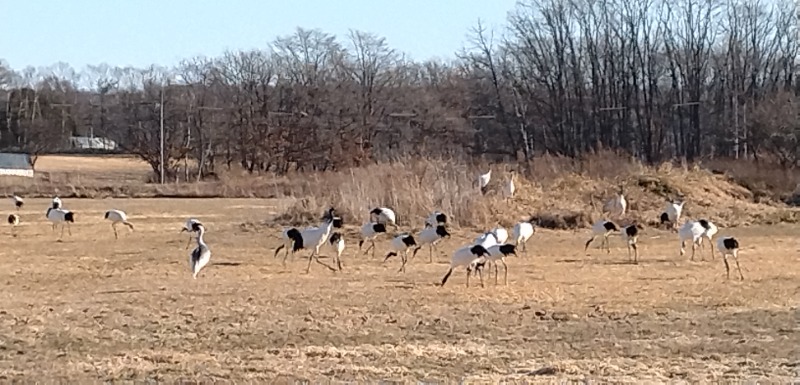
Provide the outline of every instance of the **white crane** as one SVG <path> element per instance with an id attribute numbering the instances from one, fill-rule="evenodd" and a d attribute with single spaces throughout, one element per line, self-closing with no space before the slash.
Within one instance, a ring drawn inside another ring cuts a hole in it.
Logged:
<path id="1" fill-rule="evenodd" d="M 450 233 L 446 230 L 445 226 L 440 224 L 435 227 L 427 227 L 422 229 L 419 233 L 416 238 L 418 244 L 417 249 L 429 244 L 429 263 L 433 262 L 432 261 L 432 253 L 433 249 L 438 242 L 445 237 L 450 238 Z"/>
<path id="2" fill-rule="evenodd" d="M 717 233 L 718 229 L 714 224 L 704 218 L 696 221 L 688 221 L 681 227 L 678 233 L 680 241 L 680 254 L 682 257 L 685 253 L 684 247 L 686 241 L 692 241 L 692 254 L 690 258 L 693 261 L 697 246 L 702 246 L 703 239 L 708 239 L 711 246 L 712 261 L 714 257 L 712 237 Z M 705 258 L 701 256 L 701 261 Z"/>
<path id="3" fill-rule="evenodd" d="M 505 243 L 508 239 L 509 235 L 506 229 L 502 227 L 496 227 L 482 234 L 475 239 L 474 244 L 484 244 L 489 238 L 493 238 L 495 243 L 501 244 Z M 484 247 L 492 246 L 490 245 L 484 245 Z"/>
<path id="4" fill-rule="evenodd" d="M 407 233 L 402 233 L 393 238 L 390 244 L 390 249 L 383 261 L 385 263 L 390 257 L 399 255 L 397 253 L 403 253 L 400 255 L 402 262 L 401 268 L 397 272 L 405 272 L 405 266 L 408 260 L 408 253 L 413 247 L 413 252 L 412 257 L 415 256 L 418 250 L 416 241 L 412 235 Z"/>
<path id="5" fill-rule="evenodd" d="M 526 242 L 535 234 L 535 229 L 532 223 L 534 219 L 532 218 L 528 220 L 520 222 L 515 225 L 512 230 L 512 239 L 515 245 L 519 247 L 521 244 L 521 250 L 527 254 Z"/>
<path id="6" fill-rule="evenodd" d="M 387 225 L 392 225 L 395 229 L 399 228 L 396 222 L 396 214 L 392 209 L 384 207 L 376 207 L 370 211 L 370 220 L 373 222 L 382 224 Z"/>
<path id="7" fill-rule="evenodd" d="M 712 241 L 713 236 L 718 232 L 717 226 L 710 221 L 705 219 L 699 219 L 697 222 L 705 229 L 704 234 L 705 237 L 709 242 L 711 250 L 712 260 L 714 259 L 714 245 Z"/>
<path id="8" fill-rule="evenodd" d="M 692 221 L 688 221 L 680 228 L 678 232 L 680 243 L 680 254 L 682 257 L 685 253 L 685 241 L 692 241 L 692 249 L 691 260 L 694 260 L 697 246 L 700 246 L 706 230 L 698 222 Z"/>
<path id="9" fill-rule="evenodd" d="M 508 285 L 508 268 L 504 258 L 510 255 L 516 255 L 516 246 L 511 244 L 497 244 L 486 249 L 489 254 L 489 257 L 486 257 L 486 261 L 494 263 L 495 277 L 495 283 L 497 286 L 499 273 L 497 263 L 498 260 L 503 264 L 504 270 L 504 284 Z M 489 271 L 489 277 L 491 280 L 491 268 Z"/>
<path id="10" fill-rule="evenodd" d="M 337 271 L 332 267 L 327 265 L 319 260 L 319 251 L 321 246 L 324 245 L 331 233 L 334 223 L 338 217 L 334 216 L 335 208 L 329 208 L 324 214 L 322 224 L 318 227 L 310 227 L 300 230 L 293 228 L 286 229 L 283 233 L 283 243 L 275 251 L 275 256 L 277 256 L 280 250 L 286 248 L 285 256 L 283 260 L 284 266 L 290 249 L 292 253 L 304 249 L 311 249 L 312 251 L 309 257 L 306 273 L 310 271 L 311 262 L 315 261 L 333 271 Z"/>
<path id="11" fill-rule="evenodd" d="M 624 190 L 622 185 L 619 186 L 619 191 L 613 198 L 606 202 L 603 208 L 604 213 L 607 213 L 611 215 L 616 215 L 621 218 L 625 215 L 627 207 L 627 203 L 626 199 L 624 195 Z"/>
<path id="12" fill-rule="evenodd" d="M 374 257 L 375 248 L 375 244 L 374 240 L 378 235 L 386 233 L 386 226 L 381 223 L 368 222 L 362 225 L 361 232 L 361 238 L 359 241 L 359 250 L 361 250 L 364 243 L 366 242 L 370 242 L 370 244 L 364 252 L 365 254 L 372 249 L 372 256 Z"/>
<path id="13" fill-rule="evenodd" d="M 637 223 L 624 227 L 621 231 L 621 235 L 627 246 L 628 251 L 629 262 L 631 258 L 631 248 L 633 251 L 634 256 L 633 263 L 638 265 L 638 253 L 637 244 L 638 238 L 640 231 L 644 230 L 643 226 Z"/>
<path id="14" fill-rule="evenodd" d="M 516 176 L 516 172 L 511 172 L 511 176 L 504 189 L 504 193 L 506 200 L 510 200 L 513 196 L 516 190 L 516 187 L 514 181 Z"/>
<path id="15" fill-rule="evenodd" d="M 8 216 L 8 222 L 12 227 L 12 231 L 11 229 L 12 236 L 16 237 L 17 235 L 15 230 L 17 225 L 18 226 L 20 222 L 20 218 L 18 214 L 13 213 Z"/>
<path id="16" fill-rule="evenodd" d="M 121 223 L 126 226 L 129 227 L 130 231 L 134 231 L 134 226 L 128 222 L 126 213 L 120 210 L 113 209 L 105 212 L 104 219 L 108 220 L 112 222 L 111 226 L 114 232 L 115 239 L 118 239 L 118 233 L 116 228 L 117 224 Z"/>
<path id="17" fill-rule="evenodd" d="M 669 223 L 673 229 L 676 229 L 680 219 L 685 202 L 684 200 L 679 203 L 669 200 L 666 205 L 665 210 L 661 215 L 660 219 L 662 224 Z"/>
<path id="18" fill-rule="evenodd" d="M 194 279 L 196 279 L 198 274 L 204 266 L 206 266 L 210 260 L 211 252 L 203 238 L 205 231 L 205 229 L 203 225 L 199 223 L 194 223 L 192 231 L 197 233 L 197 246 L 190 254 L 190 268 Z"/>
<path id="19" fill-rule="evenodd" d="M 483 174 L 479 174 L 479 175 L 476 181 L 479 187 L 482 194 L 486 194 L 487 187 L 491 179 L 492 170 L 490 169 L 487 173 Z"/>
<path id="20" fill-rule="evenodd" d="M 509 237 L 509 235 L 506 229 L 502 227 L 497 227 L 489 231 L 496 237 L 497 243 L 501 244 L 506 243 Z"/>
<path id="21" fill-rule="evenodd" d="M 737 269 L 740 275 L 740 280 L 744 280 L 738 261 L 738 256 L 739 244 L 738 240 L 732 237 L 723 237 L 717 240 L 717 244 L 718 248 L 722 255 L 726 270 L 726 279 L 730 279 L 730 269 L 728 261 L 729 254 L 734 260 L 736 264 Z"/>
<path id="22" fill-rule="evenodd" d="M 499 243 L 496 236 L 493 232 L 485 232 L 479 236 L 474 240 L 473 245 L 480 245 L 486 248 L 494 245 Z"/>
<path id="23" fill-rule="evenodd" d="M 610 253 L 610 249 L 608 237 L 613 232 L 618 231 L 618 227 L 613 222 L 605 220 L 601 220 L 592 225 L 592 235 L 590 239 L 586 242 L 585 247 L 585 251 L 588 250 L 588 246 L 594 241 L 597 236 L 603 236 L 603 240 L 601 244 L 601 249 L 605 245 L 608 253 Z"/>
<path id="24" fill-rule="evenodd" d="M 193 238 L 191 233 L 197 231 L 192 229 L 196 229 L 195 225 L 199 225 L 204 226 L 199 220 L 193 218 L 189 218 L 185 223 L 182 229 L 181 228 L 181 233 L 184 232 L 189 232 L 189 238 L 187 244 L 186 249 L 188 249 L 191 241 Z"/>
<path id="25" fill-rule="evenodd" d="M 508 232 L 502 227 L 497 227 L 484 233 L 474 240 L 474 244 L 482 246 L 487 249 L 492 246 L 500 244 L 505 244 L 508 239 Z M 492 261 L 487 261 L 487 262 L 490 265 L 495 263 Z"/>
<path id="26" fill-rule="evenodd" d="M 436 210 L 430 214 L 428 218 L 425 220 L 424 225 L 426 227 L 434 227 L 438 225 L 443 225 L 447 224 L 447 219 L 448 221 L 447 215 L 440 211 Z"/>
<path id="27" fill-rule="evenodd" d="M 485 263 L 487 257 L 490 257 L 489 253 L 486 248 L 480 245 L 467 245 L 455 251 L 452 256 L 449 269 L 442 279 L 441 286 L 445 284 L 455 268 L 461 266 L 465 266 L 467 274 L 466 281 L 466 286 L 469 287 L 469 277 L 474 269 L 478 272 L 481 282 L 481 286 L 484 287 L 481 269 Z"/>
<path id="28" fill-rule="evenodd" d="M 12 199 L 18 211 L 23 207 L 24 203 L 24 199 L 19 196 L 15 194 L 12 197 Z"/>
<path id="29" fill-rule="evenodd" d="M 70 211 L 61 208 L 55 209 L 51 207 L 47 210 L 46 216 L 49 221 L 51 221 L 53 230 L 54 232 L 57 224 L 61 224 L 61 234 L 57 241 L 61 241 L 63 235 L 65 223 L 68 230 L 70 237 L 71 235 L 71 229 L 69 225 L 70 223 L 74 223 L 74 213 Z"/>
<path id="30" fill-rule="evenodd" d="M 340 272 L 342 270 L 341 255 L 345 248 L 345 243 L 342 234 L 338 232 L 334 232 L 329 238 L 328 242 L 331 247 L 336 254 L 336 259 L 335 261 Z"/>

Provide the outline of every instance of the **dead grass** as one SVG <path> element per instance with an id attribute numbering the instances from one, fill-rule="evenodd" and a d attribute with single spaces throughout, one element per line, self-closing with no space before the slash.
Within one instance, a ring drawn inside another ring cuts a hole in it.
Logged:
<path id="1" fill-rule="evenodd" d="M 497 383 L 502 381 L 541 383 L 572 381 L 605 383 L 680 382 L 700 383 L 757 381 L 784 383 L 798 377 L 798 298 L 800 278 L 796 248 L 797 226 L 784 225 L 720 229 L 720 235 L 736 235 L 742 243 L 741 261 L 746 281 L 725 281 L 723 263 L 703 249 L 704 262 L 678 256 L 675 235 L 649 228 L 640 240 L 642 263 L 630 266 L 620 238 L 611 238 L 611 255 L 591 248 L 588 257 L 582 251 L 587 232 L 540 230 L 532 240 L 530 254 L 509 259 L 509 285 L 497 287 L 486 277 L 486 288 L 465 288 L 464 270 L 456 270 L 445 288 L 436 286 L 446 270 L 449 253 L 478 234 L 461 229 L 443 242 L 429 264 L 426 253 L 411 261 L 406 274 L 398 274 L 396 259 L 384 264 L 356 252 L 354 236 L 346 235 L 345 270 L 335 274 L 316 264 L 306 276 L 304 260 L 290 260 L 286 267 L 272 257 L 280 229 L 262 224 L 265 219 L 285 211 L 287 202 L 265 199 L 115 199 L 64 199 L 65 206 L 77 214 L 72 236 L 58 244 L 42 213 L 49 199 L 29 199 L 22 211 L 18 238 L 10 237 L 8 226 L 0 227 L 0 237 L 4 237 L 0 325 L 0 377 L 5 382 L 115 382 L 210 383 L 381 382 Z M 187 216 L 196 216 L 206 224 L 213 260 L 196 281 L 188 271 L 187 235 L 177 232 Z M 137 230 L 115 241 L 109 224 L 101 219 L 103 211 L 114 206 L 127 211 Z M 388 238 L 378 239 L 377 256 L 385 254 Z"/>
<path id="2" fill-rule="evenodd" d="M 507 202 L 500 191 L 510 176 L 510 166 L 481 164 L 468 165 L 445 159 L 406 159 L 341 171 L 296 173 L 281 177 L 270 175 L 252 175 L 236 170 L 219 174 L 217 180 L 199 183 L 173 183 L 162 185 L 145 183 L 151 173 L 148 166 L 135 158 L 114 156 L 44 156 L 39 158 L 37 178 L 0 178 L 0 184 L 8 193 L 15 192 L 32 197 L 47 197 L 57 194 L 65 198 L 152 197 L 181 197 L 204 198 L 227 197 L 254 198 L 288 198 L 292 203 L 275 220 L 287 226 L 313 224 L 324 208 L 335 207 L 350 223 L 363 221 L 372 207 L 385 206 L 396 210 L 401 224 L 416 226 L 435 208 L 449 213 L 455 226 L 481 228 L 497 225 L 510 226 L 517 221 L 533 217 L 541 228 L 571 229 L 584 227 L 604 216 L 598 209 L 620 186 L 624 186 L 630 213 L 624 218 L 612 218 L 626 224 L 634 221 L 655 225 L 668 197 L 684 196 L 688 202 L 685 208 L 686 217 L 706 217 L 723 226 L 793 222 L 800 220 L 799 210 L 790 208 L 782 202 L 792 178 L 745 163 L 717 161 L 710 165 L 681 166 L 666 163 L 658 167 L 648 167 L 609 151 L 587 156 L 580 160 L 548 156 L 538 157 L 528 164 L 513 165 L 520 176 L 516 181 L 517 194 Z M 482 195 L 474 185 L 477 173 L 494 170 L 487 195 Z M 713 172 L 726 167 L 736 171 Z"/>
<path id="3" fill-rule="evenodd" d="M 746 188 L 752 192 L 756 201 L 762 200 L 767 201 L 788 201 L 794 194 L 800 182 L 800 169 L 790 170 L 785 170 L 776 162 L 765 160 L 759 162 L 717 159 L 702 161 L 704 167 L 718 173 L 724 174 L 729 180 Z"/>
<path id="4" fill-rule="evenodd" d="M 699 167 L 675 167 L 667 162 L 657 168 L 647 167 L 611 153 L 601 153 L 578 161 L 565 158 L 545 156 L 518 167 L 517 171 L 525 177 L 516 180 L 517 192 L 509 202 L 503 197 L 502 189 L 510 177 L 508 166 L 475 165 L 470 167 L 445 161 L 410 159 L 340 172 L 307 174 L 287 180 L 285 195 L 296 198 L 296 203 L 276 219 L 281 223 L 296 225 L 312 223 L 324 208 L 331 206 L 344 213 L 349 221 L 364 221 L 370 209 L 379 205 L 395 209 L 401 223 L 418 227 L 432 210 L 440 209 L 450 214 L 457 225 L 480 228 L 497 225 L 510 226 L 517 221 L 533 217 L 538 226 L 553 229 L 572 229 L 585 227 L 604 216 L 600 207 L 623 185 L 630 212 L 623 218 L 612 218 L 624 224 L 638 222 L 656 226 L 667 199 L 681 196 L 688 201 L 684 209 L 685 218 L 703 217 L 725 226 L 795 222 L 800 221 L 800 211 L 789 208 L 781 202 L 761 197 L 727 177 Z M 483 196 L 472 183 L 479 173 L 491 168 L 493 172 L 488 194 Z"/>

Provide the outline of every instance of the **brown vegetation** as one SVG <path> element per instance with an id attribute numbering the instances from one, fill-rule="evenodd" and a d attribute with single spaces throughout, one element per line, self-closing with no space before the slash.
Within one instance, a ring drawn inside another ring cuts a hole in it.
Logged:
<path id="1" fill-rule="evenodd" d="M 519 165 L 467 165 L 454 160 L 408 158 L 339 171 L 292 173 L 282 176 L 272 175 L 252 176 L 243 171 L 224 173 L 215 181 L 158 185 L 143 183 L 149 175 L 148 166 L 132 158 L 106 157 L 41 157 L 39 173 L 34 180 L 10 178 L 0 180 L 6 191 L 29 196 L 50 196 L 98 198 L 110 197 L 265 198 L 288 198 L 289 206 L 273 219 L 276 223 L 297 225 L 312 223 L 329 205 L 338 209 L 349 223 L 364 221 L 371 207 L 384 206 L 395 208 L 401 224 L 416 227 L 432 210 L 439 209 L 451 215 L 455 225 L 482 229 L 497 224 L 511 226 L 516 221 L 533 217 L 539 226 L 558 229 L 572 229 L 584 227 L 601 217 L 600 207 L 622 184 L 630 207 L 624 222 L 635 221 L 655 225 L 667 198 L 683 197 L 687 200 L 686 215 L 707 217 L 724 226 L 800 221 L 799 213 L 778 199 L 792 195 L 786 180 L 787 171 L 777 171 L 773 168 L 759 169 L 746 162 L 711 162 L 713 169 L 696 166 L 686 167 L 664 163 L 656 169 L 608 152 L 585 156 L 579 161 L 564 157 L 543 156 Z M 507 170 L 518 170 L 517 193 L 509 202 L 502 197 L 501 188 L 510 176 Z M 494 169 L 487 194 L 482 196 L 474 184 L 478 173 Z"/>

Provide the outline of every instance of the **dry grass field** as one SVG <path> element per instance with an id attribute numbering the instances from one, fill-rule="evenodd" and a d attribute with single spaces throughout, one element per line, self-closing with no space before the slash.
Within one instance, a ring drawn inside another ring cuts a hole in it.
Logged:
<path id="1" fill-rule="evenodd" d="M 581 164 L 558 158 L 539 158 L 518 182 L 519 193 L 508 203 L 494 192 L 484 197 L 474 191 L 471 175 L 485 168 L 431 160 L 408 160 L 325 173 L 251 176 L 228 172 L 218 180 L 194 184 L 145 185 L 151 169 L 136 158 L 113 156 L 40 156 L 35 179 L 0 178 L 4 194 L 19 193 L 27 197 L 20 227 L 1 226 L 2 252 L 0 324 L 0 381 L 31 380 L 43 383 L 121 381 L 183 383 L 294 383 L 298 381 L 422 382 L 550 382 L 560 380 L 594 380 L 604 382 L 698 382 L 750 380 L 788 382 L 800 378 L 800 257 L 796 224 L 763 224 L 799 221 L 798 211 L 774 201 L 760 201 L 765 194 L 707 171 L 667 165 L 653 169 L 604 154 Z M 630 265 L 620 237 L 613 237 L 611 255 L 595 248 L 583 253 L 587 223 L 600 217 L 589 201 L 613 191 L 624 184 L 632 212 L 628 219 L 650 224 L 657 216 L 665 198 L 681 192 L 689 202 L 684 215 L 709 217 L 721 226 L 720 234 L 739 237 L 745 280 L 726 280 L 719 254 L 712 260 L 709 248 L 700 252 L 705 261 L 679 257 L 677 235 L 649 227 L 641 240 L 641 263 Z M 508 226 L 531 213 L 561 230 L 538 229 L 527 254 L 509 258 L 509 285 L 496 285 L 484 271 L 485 287 L 475 277 L 467 289 L 464 269 L 457 270 L 444 287 L 438 286 L 453 250 L 473 239 L 481 229 L 498 224 Z M 404 230 L 418 230 L 424 214 L 437 207 L 451 214 L 453 237 L 442 242 L 431 264 L 424 248 L 401 275 L 398 258 L 382 264 L 389 237 L 380 238 L 375 258 L 357 253 L 357 229 L 371 205 L 381 203 L 397 209 Z M 312 224 L 329 204 L 337 207 L 347 221 L 343 272 L 332 272 L 317 263 L 305 274 L 307 251 L 284 266 L 274 255 L 282 225 Z M 205 222 L 212 261 L 193 281 L 188 265 L 187 234 L 178 231 L 190 215 Z M 49 197 L 58 193 L 78 220 L 61 243 L 44 216 Z M 133 233 L 121 226 L 118 241 L 102 214 L 111 207 L 126 210 L 137 229 Z M 499 168 L 491 189 L 496 192 L 506 175 Z M 0 206 L 3 215 L 14 210 L 10 199 Z M 179 199 L 147 198 L 167 195 L 188 197 Z M 787 177 L 770 173 L 767 182 Z M 766 174 L 755 167 L 747 175 Z M 753 186 L 769 185 L 754 178 Z M 220 199 L 212 196 L 252 198 Z"/>
<path id="2" fill-rule="evenodd" d="M 65 206 L 75 212 L 77 222 L 60 243 L 44 217 L 49 199 L 29 199 L 21 213 L 22 222 L 13 238 L 8 224 L 0 228 L 4 240 L 0 318 L 0 379 L 44 382 L 153 381 L 193 383 L 326 381 L 469 382 L 581 380 L 648 382 L 754 380 L 788 382 L 800 378 L 800 312 L 800 279 L 797 225 L 721 228 L 720 235 L 735 235 L 742 241 L 741 262 L 746 280 L 725 280 L 722 261 L 705 248 L 703 261 L 679 257 L 676 235 L 648 228 L 641 242 L 641 263 L 627 265 L 627 252 L 618 236 L 612 238 L 612 254 L 590 248 L 589 257 L 582 250 L 588 231 L 539 231 L 530 242 L 530 254 L 509 259 L 509 284 L 496 286 L 492 277 L 483 289 L 476 278 L 467 289 L 464 270 L 457 270 L 444 288 L 437 285 L 446 271 L 449 254 L 477 234 L 463 228 L 442 243 L 431 264 L 424 249 L 410 263 L 405 274 L 397 273 L 399 259 L 381 264 L 388 237 L 380 240 L 375 258 L 358 254 L 354 227 L 348 227 L 343 272 L 334 272 L 314 263 L 308 275 L 300 258 L 283 265 L 273 255 L 280 228 L 261 224 L 285 208 L 285 201 L 250 199 L 64 199 Z M 187 234 L 178 232 L 189 215 L 205 221 L 212 260 L 195 281 L 188 270 Z M 102 214 L 108 208 L 126 209 L 137 230 L 122 230 L 118 241 Z M 9 200 L 3 213 L 13 209 Z"/>

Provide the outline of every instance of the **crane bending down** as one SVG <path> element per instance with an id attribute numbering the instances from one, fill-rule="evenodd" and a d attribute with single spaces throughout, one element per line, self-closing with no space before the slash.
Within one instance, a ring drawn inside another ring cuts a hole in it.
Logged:
<path id="1" fill-rule="evenodd" d="M 186 249 L 188 249 L 190 244 L 193 237 L 192 237 L 191 233 L 197 231 L 193 229 L 196 229 L 195 225 L 198 225 L 203 226 L 201 222 L 198 220 L 193 218 L 189 218 L 184 225 L 185 226 L 181 229 L 181 233 L 185 231 L 190 233 L 189 236 L 189 240 L 188 238 Z"/>
<path id="2" fill-rule="evenodd" d="M 117 224 L 121 223 L 126 226 L 130 228 L 131 231 L 134 231 L 134 226 L 128 222 L 126 213 L 120 210 L 113 209 L 106 212 L 104 218 L 112 222 L 111 226 L 114 231 L 115 239 L 118 239 L 118 233 L 116 228 Z"/>

